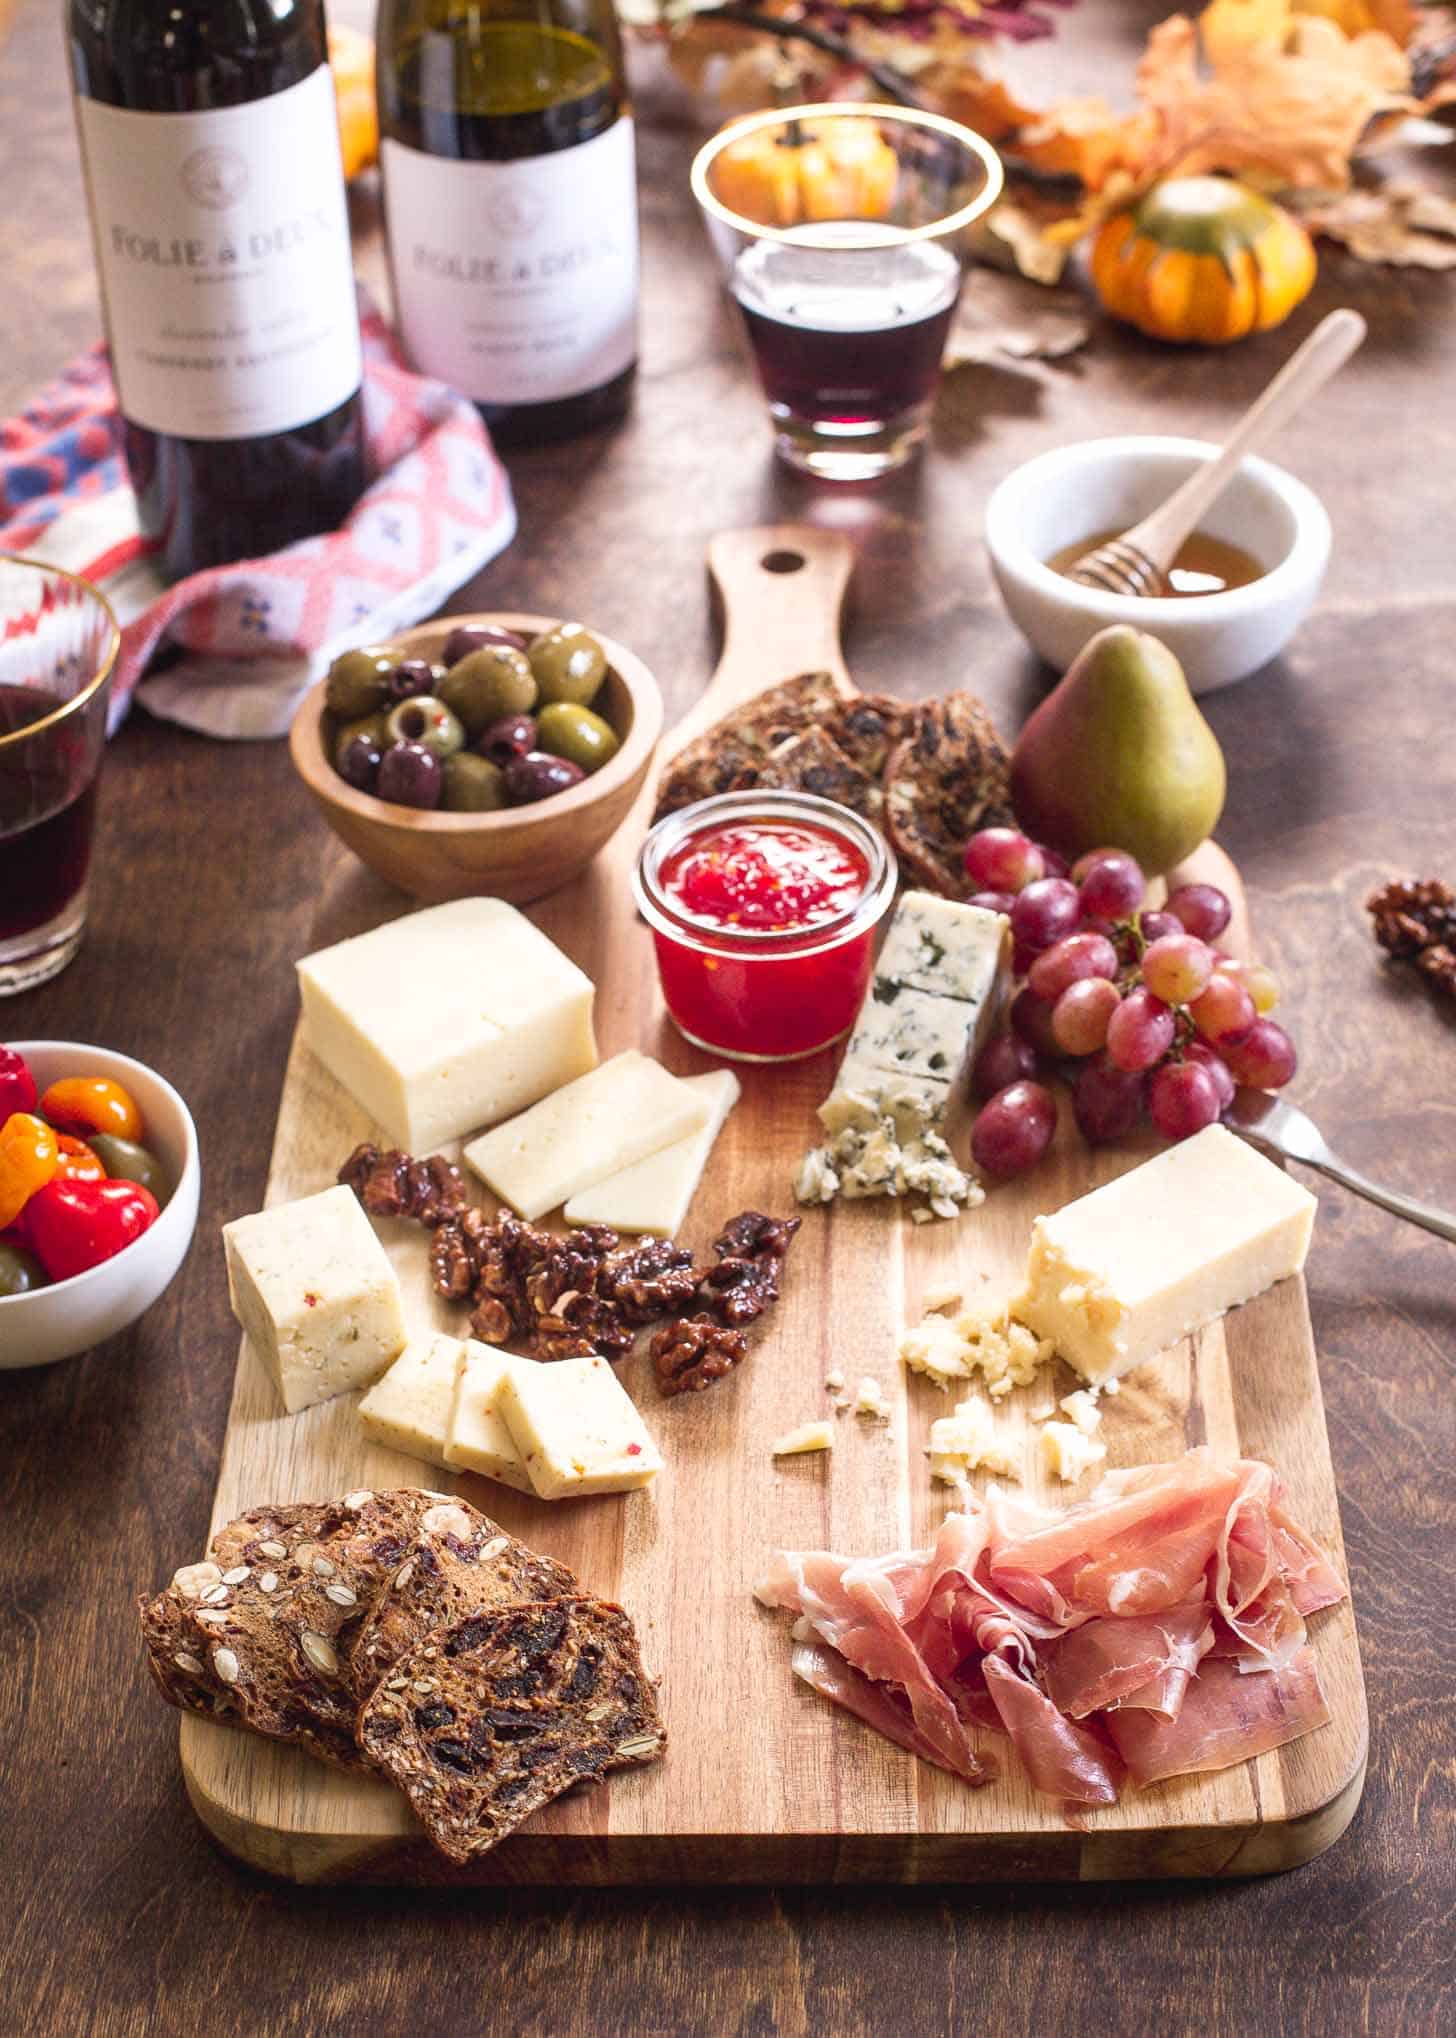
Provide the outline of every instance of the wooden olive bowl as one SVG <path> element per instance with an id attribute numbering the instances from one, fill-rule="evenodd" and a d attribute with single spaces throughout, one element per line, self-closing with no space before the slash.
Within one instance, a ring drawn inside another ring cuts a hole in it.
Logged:
<path id="1" fill-rule="evenodd" d="M 602 848 L 629 812 L 641 788 L 662 728 L 663 704 L 657 683 L 644 663 L 623 646 L 594 631 L 608 658 L 608 675 L 594 705 L 621 737 L 620 749 L 605 765 L 569 790 L 532 804 L 482 814 L 421 810 L 379 799 L 350 787 L 335 771 L 325 743 L 325 680 L 312 687 L 297 709 L 289 737 L 292 762 L 333 831 L 369 868 L 417 899 L 432 903 L 482 893 L 520 904 L 542 897 L 574 878 Z M 562 619 L 503 612 L 446 616 L 386 641 L 402 657 L 436 658 L 452 631 L 464 625 L 488 625 L 536 635 Z"/>

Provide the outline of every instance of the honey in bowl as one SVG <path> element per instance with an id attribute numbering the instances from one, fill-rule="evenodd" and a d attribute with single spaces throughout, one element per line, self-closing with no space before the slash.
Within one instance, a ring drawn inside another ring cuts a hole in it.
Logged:
<path id="1" fill-rule="evenodd" d="M 1185 540 L 1168 571 L 1169 595 L 1176 597 L 1194 597 L 1230 591 L 1262 578 L 1265 570 L 1258 560 L 1240 547 L 1205 532 L 1196 531 Z M 1085 555 L 1123 535 L 1117 528 L 1102 531 L 1059 550 L 1045 563 L 1054 571 L 1065 575 Z"/>

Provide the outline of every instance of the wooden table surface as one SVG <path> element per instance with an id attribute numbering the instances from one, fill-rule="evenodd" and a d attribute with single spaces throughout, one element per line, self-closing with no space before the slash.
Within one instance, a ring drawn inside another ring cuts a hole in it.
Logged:
<path id="1" fill-rule="evenodd" d="M 201 1549 L 236 1351 L 216 1229 L 260 1201 L 295 1002 L 291 962 L 309 948 L 323 895 L 368 885 L 307 804 L 280 743 L 224 746 L 133 715 L 108 758 L 87 946 L 68 973 L 6 1008 L 6 1037 L 89 1037 L 158 1064 L 190 1099 L 204 1143 L 204 1203 L 193 1251 L 172 1289 L 131 1334 L 77 1362 L 0 1378 L 0 1882 L 7 1894 L 0 2030 L 56 2033 L 723 2031 L 1449 2032 L 1456 2024 L 1456 1808 L 1450 1599 L 1456 1583 L 1456 1429 L 1451 1248 L 1333 1190 L 1323 1193 L 1309 1282 L 1371 1705 L 1370 1779 L 1355 1824 L 1331 1852 L 1292 1876 L 1247 1884 L 949 1890 L 449 1896 L 276 1888 L 239 1871 L 207 1844 L 180 1791 L 175 1718 L 156 1703 L 141 1665 L 130 1602 Z M 520 538 L 453 603 L 582 614 L 643 653 L 680 711 L 715 656 L 701 561 L 714 530 L 791 515 L 850 530 L 864 551 L 848 655 L 861 684 L 911 695 L 971 684 L 1011 731 L 1047 683 L 999 610 L 979 540 L 984 499 L 1010 466 L 1057 442 L 1138 427 L 1217 434 L 1324 309 L 1352 302 L 1372 326 L 1365 352 L 1281 442 L 1280 456 L 1320 491 L 1335 521 L 1335 557 L 1320 607 L 1282 663 L 1205 704 L 1231 765 L 1222 840 L 1241 862 L 1304 1058 L 1296 1092 L 1343 1154 L 1391 1184 L 1456 1205 L 1452 1011 L 1380 967 L 1361 905 L 1385 876 L 1456 872 L 1450 715 L 1456 280 L 1324 258 L 1320 287 L 1282 335 L 1190 356 L 1103 327 L 1068 364 L 962 370 L 945 392 L 926 459 L 879 490 L 830 494 L 780 472 L 684 189 L 691 132 L 656 125 L 644 133 L 645 333 L 637 409 L 618 435 L 514 461 Z M 6 163 L 0 413 L 7 413 L 96 330 L 96 301 L 53 0 L 0 0 L 0 144 Z M 1087 3 L 1032 66 L 1057 83 L 1123 75 L 1153 8 Z"/>

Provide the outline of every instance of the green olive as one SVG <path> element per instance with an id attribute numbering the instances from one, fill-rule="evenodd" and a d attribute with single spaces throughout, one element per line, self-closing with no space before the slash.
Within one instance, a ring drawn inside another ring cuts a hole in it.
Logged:
<path id="1" fill-rule="evenodd" d="M 445 703 L 432 695 L 417 695 L 400 702 L 388 716 L 386 726 L 388 740 L 391 744 L 418 743 L 442 761 L 464 748 L 465 731 L 460 720 Z"/>
<path id="2" fill-rule="evenodd" d="M 454 812 L 487 812 L 503 808 L 507 803 L 502 770 L 487 759 L 463 750 L 444 759 L 441 807 Z"/>
<path id="3" fill-rule="evenodd" d="M 538 719 L 538 743 L 541 750 L 575 763 L 591 774 L 615 755 L 620 746 L 620 739 L 609 723 L 590 709 L 566 701 L 557 701 L 542 707 Z"/>
<path id="4" fill-rule="evenodd" d="M 606 676 L 607 662 L 603 646 L 578 623 L 564 622 L 536 637 L 529 648 L 528 659 L 543 702 L 564 702 L 585 706 L 594 701 Z"/>
<path id="5" fill-rule="evenodd" d="M 439 684 L 439 696 L 460 719 L 472 741 L 493 723 L 506 716 L 530 712 L 537 700 L 537 685 L 525 654 L 511 646 L 492 645 L 473 651 L 453 665 Z"/>
<path id="6" fill-rule="evenodd" d="M 326 679 L 325 698 L 330 711 L 342 720 L 354 720 L 369 715 L 384 705 L 388 696 L 389 680 L 397 661 L 396 655 L 380 647 L 368 647 L 346 651 L 332 662 Z"/>
<path id="7" fill-rule="evenodd" d="M 340 724 L 332 740 L 332 751 L 335 768 L 342 771 L 342 759 L 350 741 L 356 736 L 363 736 L 381 750 L 388 744 L 387 715 L 383 712 L 377 712 Z"/>
<path id="8" fill-rule="evenodd" d="M 140 1144 L 112 1134 L 98 1133 L 89 1137 L 87 1143 L 101 1162 L 109 1179 L 135 1183 L 149 1190 L 161 1208 L 171 1194 L 171 1185 L 159 1161 L 150 1151 Z"/>
<path id="9" fill-rule="evenodd" d="M 20 1295 L 48 1285 L 48 1278 L 41 1264 L 32 1254 L 20 1247 L 0 1241 L 0 1297 Z"/>

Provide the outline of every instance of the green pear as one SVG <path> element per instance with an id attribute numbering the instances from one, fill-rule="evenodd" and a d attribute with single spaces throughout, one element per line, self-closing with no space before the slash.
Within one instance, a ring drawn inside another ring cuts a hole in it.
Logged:
<path id="1" fill-rule="evenodd" d="M 1131 853 L 1148 875 L 1164 873 L 1208 838 L 1222 814 L 1227 776 L 1220 746 L 1196 704 L 1178 659 L 1159 639 L 1121 624 L 1094 636 L 1022 730 L 1011 759 L 1011 797 L 1017 817 L 1026 833 L 1071 858 L 1098 847 L 1114 846 Z"/>

